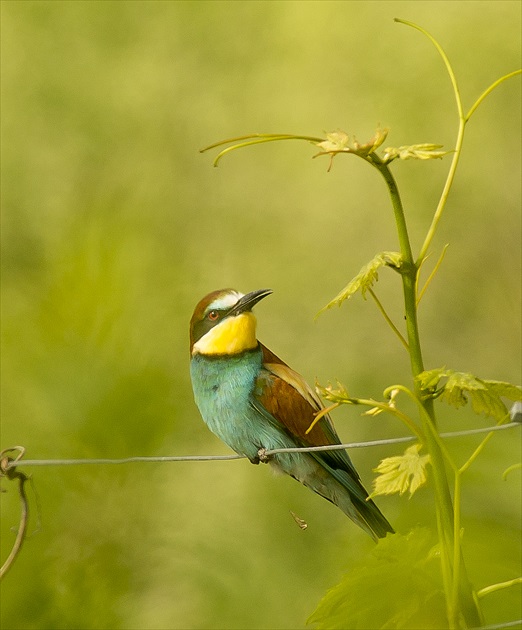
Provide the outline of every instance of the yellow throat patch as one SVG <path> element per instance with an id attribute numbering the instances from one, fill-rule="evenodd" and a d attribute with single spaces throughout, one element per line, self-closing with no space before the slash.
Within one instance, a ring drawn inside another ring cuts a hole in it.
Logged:
<path id="1" fill-rule="evenodd" d="M 250 312 L 246 312 L 239 315 L 226 318 L 210 330 L 194 344 L 192 354 L 215 355 L 226 355 L 237 354 L 247 350 L 256 348 L 258 343 L 256 337 L 256 317 Z"/>

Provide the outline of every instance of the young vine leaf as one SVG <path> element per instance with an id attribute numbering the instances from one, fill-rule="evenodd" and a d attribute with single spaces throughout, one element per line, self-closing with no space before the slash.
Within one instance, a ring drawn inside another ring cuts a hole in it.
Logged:
<path id="1" fill-rule="evenodd" d="M 396 148 L 390 147 L 384 149 L 383 161 L 386 163 L 398 158 L 402 160 L 413 159 L 425 160 L 434 159 L 440 159 L 453 151 L 441 151 L 442 145 L 427 143 L 421 144 L 407 145 Z"/>
<path id="2" fill-rule="evenodd" d="M 493 380 L 480 379 L 471 374 L 444 368 L 438 368 L 423 372 L 417 376 L 416 380 L 423 391 L 434 396 L 439 396 L 443 400 L 456 408 L 466 405 L 470 398 L 473 410 L 477 414 L 484 414 L 492 417 L 501 422 L 509 418 L 508 410 L 501 397 L 515 401 L 522 400 L 522 389 L 510 383 Z"/>
<path id="3" fill-rule="evenodd" d="M 345 387 L 341 383 L 337 382 L 337 389 L 330 383 L 325 387 L 316 382 L 315 386 L 317 394 L 324 399 L 337 404 L 356 404 L 356 399 L 350 397 Z"/>
<path id="4" fill-rule="evenodd" d="M 366 293 L 374 284 L 378 279 L 378 273 L 381 268 L 386 266 L 395 269 L 396 271 L 400 270 L 402 263 L 401 253 L 385 251 L 378 254 L 368 263 L 359 272 L 337 296 L 318 312 L 320 313 L 334 306 L 339 306 L 347 299 L 359 291 L 360 291 L 364 299 Z"/>
<path id="5" fill-rule="evenodd" d="M 375 134 L 368 142 L 361 144 L 354 137 L 350 137 L 346 132 L 340 130 L 326 133 L 326 140 L 316 143 L 321 150 L 321 152 L 315 156 L 327 154 L 332 155 L 339 153 L 352 153 L 361 157 L 365 157 L 374 152 L 377 148 L 381 146 L 388 134 L 388 129 L 377 128 Z"/>
<path id="6" fill-rule="evenodd" d="M 426 482 L 426 467 L 430 460 L 430 454 L 420 455 L 419 452 L 422 446 L 419 442 L 407 448 L 403 455 L 390 457 L 383 459 L 374 471 L 380 475 L 374 479 L 374 489 L 369 498 L 380 495 L 386 495 L 399 493 L 401 495 L 408 491 L 411 495 Z"/>

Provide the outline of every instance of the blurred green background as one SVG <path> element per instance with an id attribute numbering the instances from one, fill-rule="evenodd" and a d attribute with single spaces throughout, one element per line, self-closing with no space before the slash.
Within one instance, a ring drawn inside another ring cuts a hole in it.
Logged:
<path id="1" fill-rule="evenodd" d="M 320 134 L 341 128 L 364 142 L 379 124 L 391 128 L 387 146 L 433 141 L 452 148 L 458 124 L 449 80 L 432 45 L 417 32 L 392 22 L 395 16 L 419 23 L 439 39 L 455 67 L 466 109 L 491 82 L 520 66 L 521 3 L 497 1 L 467 2 L 1 2 L 2 123 L 2 447 L 24 444 L 29 458 L 118 457 L 141 455 L 224 454 L 230 452 L 204 426 L 193 403 L 188 372 L 188 322 L 195 302 L 212 289 L 231 286 L 244 292 L 270 286 L 275 294 L 257 308 L 260 339 L 311 381 L 341 380 L 355 396 L 378 396 L 389 383 L 408 382 L 408 360 L 372 303 L 357 298 L 314 321 L 314 316 L 376 252 L 398 248 L 386 188 L 363 161 L 340 156 L 328 174 L 326 158 L 312 160 L 313 146 L 297 143 L 272 144 L 231 154 L 216 170 L 200 148 L 221 139 L 254 132 Z M 337 509 L 287 478 L 274 478 L 267 468 L 238 461 L 33 469 L 31 536 L 2 586 L 2 628 L 302 628 L 325 591 L 371 550 L 374 544 Z M 443 366 L 520 384 L 520 82 L 512 79 L 489 97 L 469 125 L 460 168 L 433 251 L 433 262 L 445 243 L 451 243 L 444 263 L 420 309 L 426 367 Z M 502 481 L 502 471 L 520 459 L 519 433 L 498 433 L 466 477 L 463 500 L 466 556 L 472 581 L 477 588 L 520 575 L 520 480 L 517 472 Z M 404 162 L 392 166 L 404 200 L 414 249 L 422 242 L 448 169 L 447 159 L 440 162 Z M 377 501 L 398 531 L 433 523 L 431 491 L 426 487 L 411 500 L 391 496 Z M 389 418 L 362 419 L 356 409 L 340 409 L 334 416 L 341 437 L 348 441 L 403 435 L 406 430 Z M 487 622 L 509 621 L 520 616 L 520 593 L 512 589 L 483 600 Z M 2 499 L 2 559 L 10 550 L 20 510 L 14 484 L 5 481 Z M 402 315 L 399 279 L 384 269 L 376 290 L 399 323 Z M 352 456 L 367 487 L 379 458 L 403 452 L 393 446 L 355 451 Z M 488 420 L 437 405 L 443 430 L 487 425 Z M 450 443 L 461 461 L 478 440 L 469 438 Z M 297 527 L 288 510 L 309 522 L 305 533 Z"/>

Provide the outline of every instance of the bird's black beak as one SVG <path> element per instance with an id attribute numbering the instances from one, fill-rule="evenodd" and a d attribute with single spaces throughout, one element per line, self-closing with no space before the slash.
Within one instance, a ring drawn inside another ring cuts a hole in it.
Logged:
<path id="1" fill-rule="evenodd" d="M 261 289 L 249 293 L 243 296 L 231 309 L 227 314 L 227 316 L 235 316 L 245 312 L 251 311 L 252 309 L 259 301 L 272 293 L 272 290 L 268 289 Z"/>

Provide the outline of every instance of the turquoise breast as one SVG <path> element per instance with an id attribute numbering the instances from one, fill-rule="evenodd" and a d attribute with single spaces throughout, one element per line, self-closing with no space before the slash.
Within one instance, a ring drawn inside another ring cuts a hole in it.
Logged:
<path id="1" fill-rule="evenodd" d="M 256 460 L 259 448 L 277 448 L 294 446 L 293 441 L 265 418 L 252 406 L 251 401 L 256 381 L 262 369 L 262 351 L 258 349 L 235 355 L 223 357 L 213 357 L 197 354 L 191 360 L 191 375 L 195 401 L 205 422 L 213 433 L 239 454 L 245 455 L 252 460 Z"/>

